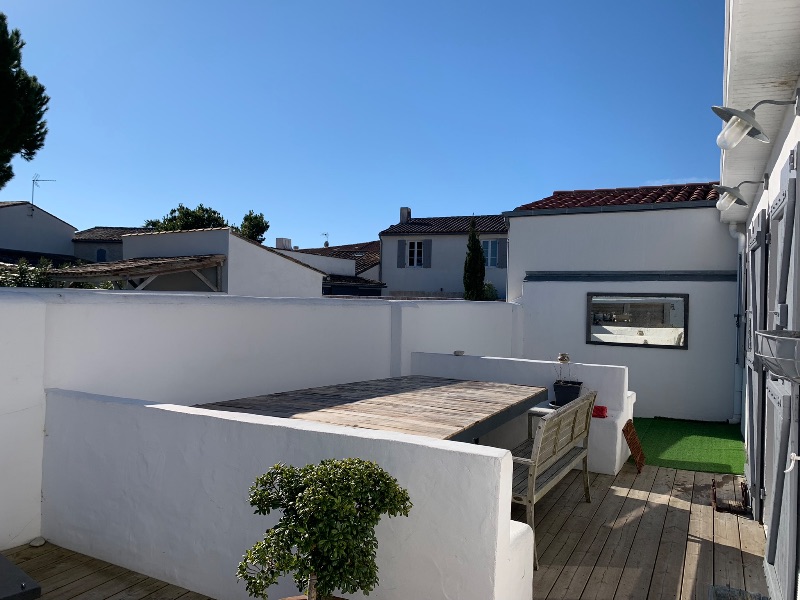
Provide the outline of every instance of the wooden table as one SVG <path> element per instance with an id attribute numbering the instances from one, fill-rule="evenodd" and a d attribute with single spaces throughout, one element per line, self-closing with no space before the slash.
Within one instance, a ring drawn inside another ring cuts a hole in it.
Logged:
<path id="1" fill-rule="evenodd" d="M 477 442 L 478 438 L 545 400 L 547 396 L 547 388 L 489 382 L 470 381 L 424 376 L 405 376 L 313 388 L 200 405 L 202 408 L 306 420 L 331 424 L 404 433 L 465 442 Z"/>

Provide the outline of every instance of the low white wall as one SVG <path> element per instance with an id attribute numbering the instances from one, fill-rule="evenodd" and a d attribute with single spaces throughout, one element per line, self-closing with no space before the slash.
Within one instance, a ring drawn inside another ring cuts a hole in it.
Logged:
<path id="1" fill-rule="evenodd" d="M 637 393 L 636 415 L 642 417 L 656 416 L 713 421 L 721 421 L 733 417 L 733 387 L 736 344 L 734 316 L 736 312 L 736 283 L 728 281 L 675 281 L 613 282 L 527 282 L 524 286 L 524 357 L 535 359 L 554 359 L 559 352 L 568 352 L 574 362 L 626 365 L 629 370 L 629 387 Z M 688 349 L 669 349 L 586 344 L 587 294 L 589 293 L 689 293 Z"/>
<path id="2" fill-rule="evenodd" d="M 630 454 L 621 432 L 625 422 L 633 416 L 633 409 L 636 397 L 627 390 L 628 376 L 627 367 L 589 364 L 572 364 L 572 373 L 584 383 L 584 390 L 597 391 L 596 404 L 608 407 L 608 418 L 592 418 L 589 441 L 589 470 L 599 473 L 616 475 Z M 558 366 L 555 362 L 480 356 L 460 356 L 414 352 L 411 361 L 411 372 L 414 374 L 535 386 L 548 388 L 548 399 L 555 398 L 552 386 L 555 380 Z M 528 427 L 528 414 L 523 414 L 479 439 L 481 444 L 511 449 L 526 439 Z"/>
<path id="3" fill-rule="evenodd" d="M 243 583 L 235 581 L 235 569 L 245 549 L 261 538 L 265 529 L 276 522 L 277 515 L 254 516 L 246 498 L 253 479 L 279 461 L 300 466 L 327 458 L 360 457 L 376 461 L 408 489 L 414 506 L 409 517 L 383 518 L 378 527 L 380 584 L 370 597 L 388 600 L 426 599 L 529 600 L 532 588 L 529 528 L 510 523 L 511 460 L 508 452 L 492 448 L 423 438 L 265 417 L 145 403 L 49 389 L 44 463 L 43 534 L 55 543 L 188 588 L 215 598 L 247 598 Z M 268 592 L 275 598 L 296 593 L 288 578 Z"/>
<path id="4" fill-rule="evenodd" d="M 41 468 L 45 410 L 43 383 L 45 364 L 45 305 L 37 295 L 21 290 L 0 295 L 0 329 L 2 336 L 0 349 L 0 455 L 0 550 L 25 543 L 41 533 L 40 500 L 42 476 Z"/>

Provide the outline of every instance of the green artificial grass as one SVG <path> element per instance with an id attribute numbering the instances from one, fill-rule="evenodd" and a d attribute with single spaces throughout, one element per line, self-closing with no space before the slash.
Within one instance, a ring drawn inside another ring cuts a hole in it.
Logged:
<path id="1" fill-rule="evenodd" d="M 664 467 L 714 473 L 743 475 L 744 471 L 745 452 L 739 425 L 730 425 L 725 423 L 689 421 L 660 418 L 634 418 L 634 424 L 645 455 L 647 464 Z"/>

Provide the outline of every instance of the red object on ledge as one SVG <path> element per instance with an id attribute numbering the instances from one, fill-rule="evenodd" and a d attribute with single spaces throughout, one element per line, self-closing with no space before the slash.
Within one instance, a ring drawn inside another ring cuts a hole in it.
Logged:
<path id="1" fill-rule="evenodd" d="M 608 414 L 608 409 L 606 406 L 594 405 L 592 413 L 592 417 L 597 418 L 607 418 Z"/>

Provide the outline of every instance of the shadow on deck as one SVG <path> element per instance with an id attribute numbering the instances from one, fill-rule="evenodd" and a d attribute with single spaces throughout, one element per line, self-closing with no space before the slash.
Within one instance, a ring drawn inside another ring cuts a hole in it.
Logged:
<path id="1" fill-rule="evenodd" d="M 635 466 L 627 462 L 617 476 L 591 474 L 591 503 L 583 502 L 583 486 L 577 470 L 566 477 L 535 506 L 536 539 L 540 568 L 534 574 L 533 599 L 707 599 L 710 584 L 727 586 L 767 595 L 767 589 L 763 566 L 765 539 L 763 527 L 749 518 L 714 512 L 711 507 L 711 480 L 717 479 L 719 500 L 738 499 L 740 477 L 647 466 L 637 475 Z M 524 508 L 520 513 L 516 508 L 511 517 L 524 522 Z"/>

